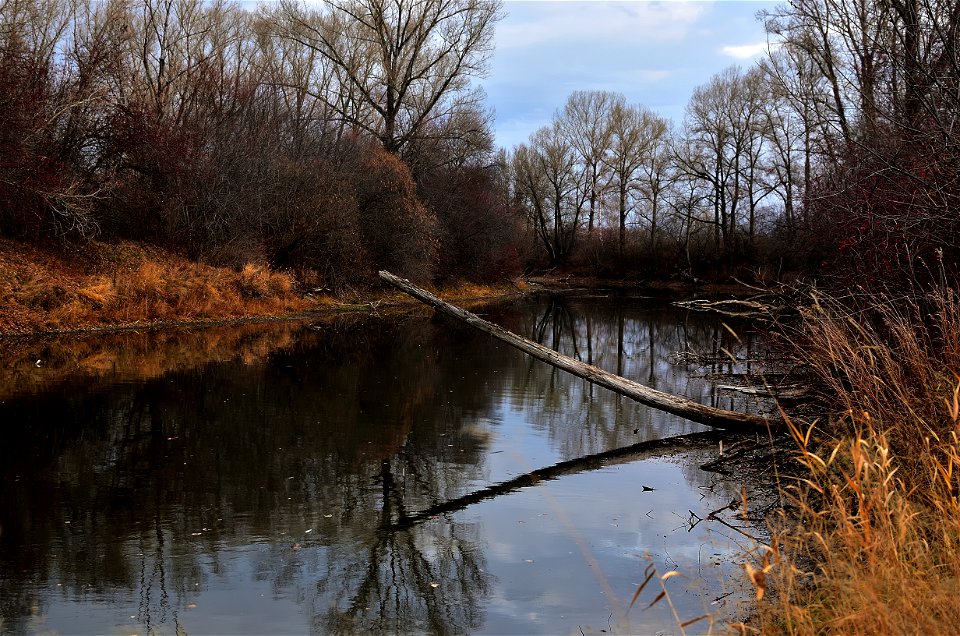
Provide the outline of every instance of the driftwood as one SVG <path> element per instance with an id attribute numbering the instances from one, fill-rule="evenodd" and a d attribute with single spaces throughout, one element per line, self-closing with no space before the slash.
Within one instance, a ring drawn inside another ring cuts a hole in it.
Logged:
<path id="1" fill-rule="evenodd" d="M 748 387 L 732 385 L 726 385 L 718 384 L 715 389 L 763 397 L 769 397 L 780 400 L 796 400 L 801 399 L 807 396 L 809 391 L 809 387 L 797 384 L 785 386 L 769 387 Z"/>
<path id="2" fill-rule="evenodd" d="M 676 306 L 696 311 L 711 311 L 726 316 L 740 318 L 769 319 L 776 310 L 770 305 L 752 300 L 737 300 L 733 299 L 727 300 L 710 301 L 702 299 L 682 301 L 672 303 Z"/>
<path id="3" fill-rule="evenodd" d="M 474 314 L 450 304 L 409 282 L 386 271 L 379 271 L 380 278 L 418 300 L 444 313 L 481 330 L 508 344 L 517 348 L 542 361 L 646 405 L 708 426 L 742 431 L 778 427 L 783 423 L 780 418 L 755 415 L 720 409 L 695 402 L 685 398 L 656 390 L 593 366 L 563 355 L 543 345 L 527 339 L 480 318 Z"/>

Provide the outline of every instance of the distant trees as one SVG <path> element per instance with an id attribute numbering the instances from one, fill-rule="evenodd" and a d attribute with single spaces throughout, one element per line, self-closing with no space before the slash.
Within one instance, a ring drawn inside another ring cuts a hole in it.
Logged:
<path id="1" fill-rule="evenodd" d="M 645 263 L 656 267 L 690 265 L 691 245 L 703 255 L 732 255 L 754 243 L 772 192 L 793 196 L 793 172 L 776 169 L 766 108 L 772 108 L 768 82 L 760 69 L 744 73 L 735 67 L 724 71 L 696 90 L 688 105 L 686 121 L 680 130 L 646 107 L 628 104 L 621 94 L 602 92 L 574 92 L 563 109 L 555 115 L 553 126 L 537 131 L 514 151 L 514 193 L 517 205 L 524 210 L 550 262 L 568 264 L 579 241 L 605 254 L 600 260 L 617 261 L 621 270 Z M 705 229 L 711 229 L 713 244 L 709 250 L 703 240 Z M 792 151 L 785 157 L 792 169 L 796 157 Z M 780 178 L 790 178 L 789 187 L 782 184 Z M 613 242 L 608 235 L 612 228 L 616 233 Z M 593 236 L 598 223 L 601 231 Z"/>
<path id="2" fill-rule="evenodd" d="M 696 89 L 688 104 L 685 125 L 686 152 L 679 156 L 680 169 L 709 185 L 709 203 L 713 212 L 712 219 L 715 249 L 737 250 L 740 232 L 745 228 L 749 244 L 755 240 L 758 206 L 771 190 L 764 185 L 762 174 L 768 167 L 762 164 L 767 157 L 766 120 L 762 115 L 764 105 L 770 103 L 763 91 L 763 80 L 758 70 L 743 73 L 735 66 L 715 76 L 706 84 Z"/>
<path id="3" fill-rule="evenodd" d="M 913 285 L 960 270 L 960 91 L 960 7 L 946 0 L 906 0 L 846 2 L 839 0 L 791 0 L 763 16 L 773 45 L 766 59 L 746 71 L 733 67 L 718 74 L 692 92 L 683 121 L 673 128 L 642 107 L 626 106 L 623 96 L 602 92 L 575 92 L 555 117 L 551 135 L 539 131 L 514 152 L 514 196 L 539 237 L 546 260 L 600 268 L 619 261 L 618 272 L 654 267 L 720 272 L 739 265 L 754 268 L 792 268 L 864 283 Z M 564 157 L 538 172 L 529 168 L 549 156 Z M 572 153 L 547 153 L 553 147 L 572 149 Z M 558 235 L 564 237 L 564 250 L 556 249 Z"/>
<path id="4" fill-rule="evenodd" d="M 513 156 L 514 189 L 516 202 L 526 214 L 538 239 L 548 255 L 551 264 L 556 265 L 566 262 L 575 245 L 581 226 L 586 191 L 583 171 L 576 151 L 570 139 L 557 121 L 551 126 L 544 126 L 530 136 L 529 144 L 520 144 Z"/>
<path id="5" fill-rule="evenodd" d="M 627 220 L 632 211 L 636 214 L 644 166 L 654 166 L 657 146 L 665 142 L 667 123 L 645 108 L 630 106 L 620 102 L 611 110 L 609 122 L 610 138 L 609 150 L 603 160 L 609 171 L 612 186 L 616 192 L 618 227 L 618 253 L 622 257 L 625 249 Z M 657 202 L 657 196 L 652 196 L 647 200 L 655 206 Z M 651 216 L 655 227 L 657 211 L 653 210 Z M 649 188 L 648 193 L 654 194 Z"/>
<path id="6" fill-rule="evenodd" d="M 556 265 L 566 263 L 571 256 L 582 234 L 590 235 L 605 217 L 615 216 L 619 230 L 617 248 L 620 255 L 624 252 L 628 224 L 636 224 L 644 215 L 641 211 L 642 201 L 649 205 L 644 210 L 655 228 L 666 182 L 665 149 L 669 147 L 669 124 L 646 108 L 627 104 L 624 95 L 602 91 L 578 91 L 571 95 L 562 111 L 557 113 L 551 126 L 541 128 L 515 150 L 512 157 L 514 203 L 524 212 L 550 262 Z M 603 240 L 593 236 L 592 241 Z"/>
<path id="7" fill-rule="evenodd" d="M 0 234 L 37 239 L 120 236 L 160 243 L 199 259 L 238 264 L 255 259 L 319 272 L 317 284 L 331 286 L 372 278 L 377 268 L 388 267 L 419 278 L 493 275 L 515 269 L 517 230 L 506 236 L 487 229 L 512 226 L 506 186 L 496 166 L 487 116 L 471 80 L 484 72 L 500 7 L 498 0 L 336 0 L 315 11 L 289 2 L 253 13 L 225 0 L 105 0 L 0 0 Z M 469 187 L 470 197 L 442 197 L 440 183 L 454 179 Z M 463 253 L 463 257 L 439 258 L 441 248 Z"/>
<path id="8" fill-rule="evenodd" d="M 625 101 L 622 95 L 606 91 L 574 91 L 567 100 L 562 115 L 557 121 L 563 132 L 579 156 L 585 180 L 584 184 L 588 204 L 587 229 L 588 233 L 593 231 L 604 186 L 602 182 L 607 176 L 604 169 L 604 163 L 611 146 L 611 137 L 614 133 L 611 126 L 616 117 L 617 108 L 623 110 Z"/>

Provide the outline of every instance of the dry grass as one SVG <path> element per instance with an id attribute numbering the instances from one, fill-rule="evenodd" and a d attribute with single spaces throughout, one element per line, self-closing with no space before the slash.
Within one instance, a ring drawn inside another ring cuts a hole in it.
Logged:
<path id="1" fill-rule="evenodd" d="M 343 287 L 335 291 L 327 288 L 320 273 L 310 270 L 279 272 L 259 264 L 248 263 L 240 270 L 193 262 L 152 246 L 129 242 L 110 243 L 92 242 L 77 246 L 36 246 L 0 238 L 0 335 L 25 334 L 80 330 L 108 326 L 150 325 L 226 320 L 249 317 L 291 315 L 319 309 L 355 309 L 367 311 L 372 307 L 414 304 L 408 296 L 396 290 Z M 514 294 L 526 288 L 522 280 L 498 285 L 478 285 L 462 282 L 439 291 L 442 296 L 462 302 Z"/>
<path id="2" fill-rule="evenodd" d="M 247 317 L 291 315 L 319 309 L 367 309 L 371 307 L 410 304 L 414 303 L 400 291 L 344 288 L 333 291 L 323 286 L 323 277 L 316 271 L 278 272 L 251 262 L 238 271 L 189 261 L 156 247 L 129 242 L 111 243 L 90 242 L 80 246 L 39 247 L 0 238 L 0 335 L 26 334 L 79 330 L 108 326 L 147 325 L 225 320 Z M 484 286 L 464 283 L 441 290 L 443 296 L 461 301 L 514 294 L 526 287 L 521 281 L 508 284 Z"/>
<path id="3" fill-rule="evenodd" d="M 99 326 L 230 319 L 240 317 L 299 313 L 314 305 L 296 292 L 296 283 L 291 275 L 248 263 L 241 271 L 192 262 L 166 252 L 129 243 L 114 245 L 91 243 L 80 253 L 41 251 L 27 245 L 0 240 L 0 333 L 27 333 L 79 329 Z"/>
<path id="4" fill-rule="evenodd" d="M 451 300 L 480 299 L 487 299 L 493 297 L 513 294 L 523 290 L 526 286 L 522 281 L 518 281 L 511 284 L 481 284 L 463 281 L 449 287 L 441 288 L 438 292 L 439 297 Z"/>
<path id="5" fill-rule="evenodd" d="M 953 290 L 943 289 L 917 301 L 884 299 L 855 314 L 838 302 L 819 299 L 804 318 L 803 336 L 798 338 L 804 360 L 825 387 L 825 396 L 843 406 L 836 415 L 808 426 L 795 423 L 792 429 L 803 471 L 802 479 L 784 488 L 796 511 L 779 519 L 771 545 L 763 548 L 757 565 L 747 568 L 762 599 L 753 629 L 763 633 L 812 634 L 943 634 L 960 632 L 960 442 L 960 299 Z"/>

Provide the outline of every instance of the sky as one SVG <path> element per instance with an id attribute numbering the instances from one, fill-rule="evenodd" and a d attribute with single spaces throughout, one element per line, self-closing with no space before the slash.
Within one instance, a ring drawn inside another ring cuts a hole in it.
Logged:
<path id="1" fill-rule="evenodd" d="M 583 0 L 504 0 L 505 17 L 497 24 L 494 53 L 490 61 L 488 76 L 479 82 L 487 94 L 487 104 L 494 109 L 496 145 L 510 149 L 523 142 L 539 127 L 549 124 L 555 112 L 562 108 L 568 96 L 575 90 L 607 90 L 623 93 L 629 102 L 644 105 L 680 125 L 687 101 L 695 88 L 734 63 L 746 68 L 757 62 L 767 49 L 763 25 L 756 17 L 757 12 L 781 4 L 763 0 L 666 1 L 640 0 L 621 1 Z"/>

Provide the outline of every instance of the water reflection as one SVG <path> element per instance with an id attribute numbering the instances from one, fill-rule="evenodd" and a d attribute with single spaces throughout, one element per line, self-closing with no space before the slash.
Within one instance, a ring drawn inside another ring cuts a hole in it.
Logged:
<path id="1" fill-rule="evenodd" d="M 659 484 L 669 469 L 603 461 L 607 468 L 543 485 L 504 497 L 464 498 L 544 466 L 659 438 L 701 431 L 700 426 L 641 407 L 535 361 L 445 318 L 416 313 L 391 317 L 341 317 L 314 324 L 272 323 L 215 329 L 6 343 L 0 388 L 0 632 L 131 633 L 330 633 L 522 631 L 575 631 L 568 613 L 606 615 L 632 587 L 641 544 L 655 552 L 662 541 L 636 536 L 639 529 L 671 534 L 680 526 L 636 506 L 635 485 L 622 480 L 621 470 L 657 485 L 648 498 L 683 504 L 705 487 L 717 500 L 736 496 L 736 487 L 695 469 Z M 572 355 L 640 381 L 723 406 L 701 368 L 671 362 L 677 351 L 716 352 L 720 346 L 747 360 L 752 355 L 750 338 L 738 344 L 723 327 L 703 317 L 677 315 L 667 308 L 614 299 L 545 297 L 486 309 L 488 318 Z M 557 555 L 576 534 L 566 525 L 563 500 L 580 507 L 595 498 L 576 489 L 585 479 L 610 493 L 592 509 L 599 520 L 611 508 L 622 508 L 633 529 L 616 540 L 631 547 L 591 558 L 621 581 L 595 599 L 574 576 L 560 592 L 552 587 L 572 568 L 565 553 L 551 576 L 531 566 L 552 562 L 552 556 L 519 558 L 516 553 L 544 548 Z M 552 604 L 550 594 L 571 595 L 552 616 L 534 613 Z M 509 541 L 525 522 L 532 531 Z M 465 505 L 443 509 L 443 503 L 460 500 Z M 748 362 L 723 368 L 747 371 Z"/>

